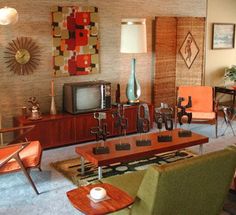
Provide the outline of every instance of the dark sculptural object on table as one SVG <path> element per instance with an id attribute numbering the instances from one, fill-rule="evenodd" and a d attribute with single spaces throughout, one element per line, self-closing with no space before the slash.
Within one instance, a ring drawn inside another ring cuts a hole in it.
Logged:
<path id="1" fill-rule="evenodd" d="M 126 135 L 126 131 L 128 127 L 128 120 L 125 116 L 125 110 L 124 105 L 119 103 L 118 105 L 117 103 L 117 109 L 112 115 L 112 116 L 115 120 L 115 128 L 119 128 L 120 134 L 121 135 Z M 116 150 L 130 150 L 130 148 L 131 148 L 129 143 L 121 143 L 121 142 L 117 144 L 115 146 Z M 121 141 L 121 139 L 119 140 Z"/>
<path id="2" fill-rule="evenodd" d="M 108 134 L 110 133 L 107 130 L 107 123 L 104 122 L 104 119 L 106 119 L 106 113 L 100 112 L 96 113 L 94 113 L 94 118 L 98 120 L 98 125 L 99 126 L 93 127 L 90 129 L 90 133 L 95 135 L 96 137 L 96 141 L 103 140 L 105 143 Z M 109 147 L 102 145 L 103 146 L 98 146 L 93 148 L 93 153 L 96 154 L 106 154 L 110 152 Z"/>
<path id="3" fill-rule="evenodd" d="M 150 118 L 148 105 L 144 103 L 139 105 L 138 113 L 137 126 L 137 130 L 140 134 L 140 138 L 142 133 L 146 133 L 149 132 L 150 128 Z M 142 137 L 140 140 L 136 140 L 136 146 L 150 146 L 151 144 L 151 140 L 146 138 L 142 139 Z"/>
<path id="4" fill-rule="evenodd" d="M 150 129 L 150 117 L 148 105 L 144 103 L 140 104 L 139 104 L 137 120 L 137 131 L 140 133 L 147 133 Z"/>
<path id="5" fill-rule="evenodd" d="M 161 131 L 164 123 L 166 131 L 167 130 L 173 130 L 173 122 L 172 118 L 173 114 L 173 110 L 170 106 L 169 108 L 168 105 L 169 104 L 161 103 L 161 106 L 157 108 L 155 108 L 155 121 L 157 125 L 157 128 Z"/>
<path id="6" fill-rule="evenodd" d="M 183 97 L 179 97 L 178 100 L 177 106 L 180 110 L 177 114 L 178 120 L 180 125 L 184 124 L 183 123 L 182 120 L 183 116 L 185 116 L 189 119 L 186 121 L 190 124 L 192 120 L 192 113 L 186 112 L 186 109 L 192 107 L 192 103 L 191 96 L 188 97 L 188 101 L 187 105 L 182 105 L 182 103 L 184 100 L 184 98 Z"/>

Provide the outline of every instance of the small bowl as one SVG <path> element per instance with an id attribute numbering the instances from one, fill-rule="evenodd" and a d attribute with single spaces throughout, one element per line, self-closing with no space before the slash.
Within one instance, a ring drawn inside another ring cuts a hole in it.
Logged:
<path id="1" fill-rule="evenodd" d="M 93 199 L 98 200 L 104 199 L 105 198 L 107 194 L 105 189 L 101 187 L 95 187 L 90 190 L 90 195 Z"/>

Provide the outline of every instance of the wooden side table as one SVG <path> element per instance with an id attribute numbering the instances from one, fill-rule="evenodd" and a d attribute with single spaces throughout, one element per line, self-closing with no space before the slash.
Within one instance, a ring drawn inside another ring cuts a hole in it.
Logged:
<path id="1" fill-rule="evenodd" d="M 100 215 L 110 213 L 127 207 L 133 203 L 134 199 L 125 192 L 116 187 L 113 186 L 109 184 L 103 183 L 105 184 L 99 184 L 84 186 L 81 187 L 67 192 L 67 196 L 74 207 L 83 213 L 87 215 Z M 107 193 L 107 195 L 111 198 L 96 203 L 89 199 L 87 195 L 89 194 L 91 189 L 95 187 L 101 187 L 105 189 Z"/>

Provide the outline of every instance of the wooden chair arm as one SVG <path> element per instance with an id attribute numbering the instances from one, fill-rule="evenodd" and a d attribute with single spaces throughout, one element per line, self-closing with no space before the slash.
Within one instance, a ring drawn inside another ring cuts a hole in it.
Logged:
<path id="1" fill-rule="evenodd" d="M 15 139 L 11 142 L 6 145 L 8 145 L 13 144 L 18 142 L 22 142 L 22 140 L 23 138 L 25 142 L 25 140 L 28 141 L 25 137 L 25 135 L 31 131 L 35 126 L 36 125 L 30 125 L 28 126 L 24 126 L 9 128 L 4 128 L 0 129 L 0 133 L 4 133 L 13 132 L 17 131 L 24 130 L 23 132 L 19 132 L 19 135 L 15 137 Z"/>
<path id="2" fill-rule="evenodd" d="M 0 149 L 0 167 L 4 165 L 6 163 L 11 159 L 15 157 L 16 155 L 20 153 L 20 151 L 21 151 L 31 143 L 27 141 L 28 142 L 17 143 L 19 144 L 13 144 L 9 146 L 1 146 Z M 10 149 L 5 153 L 1 153 L 1 149 L 3 151 L 5 149 Z"/>
<path id="3" fill-rule="evenodd" d="M 4 128 L 0 129 L 0 133 L 4 133 L 17 131 L 18 130 L 29 129 L 29 131 L 33 129 L 35 126 L 36 125 L 30 125 L 28 126 L 24 126 L 16 127 L 8 128 Z"/>

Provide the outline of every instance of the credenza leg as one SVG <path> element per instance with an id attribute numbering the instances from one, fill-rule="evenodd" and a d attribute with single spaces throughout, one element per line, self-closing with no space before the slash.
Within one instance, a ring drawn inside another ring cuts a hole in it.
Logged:
<path id="1" fill-rule="evenodd" d="M 199 147 L 199 154 L 202 155 L 203 153 L 203 144 L 200 144 Z"/>
<path id="2" fill-rule="evenodd" d="M 81 156 L 80 158 L 81 162 L 81 175 L 84 175 L 85 173 L 85 169 L 84 164 L 85 162 L 84 157 Z"/>
<path id="3" fill-rule="evenodd" d="M 99 180 L 102 179 L 102 167 L 99 166 L 98 169 L 98 178 Z"/>

